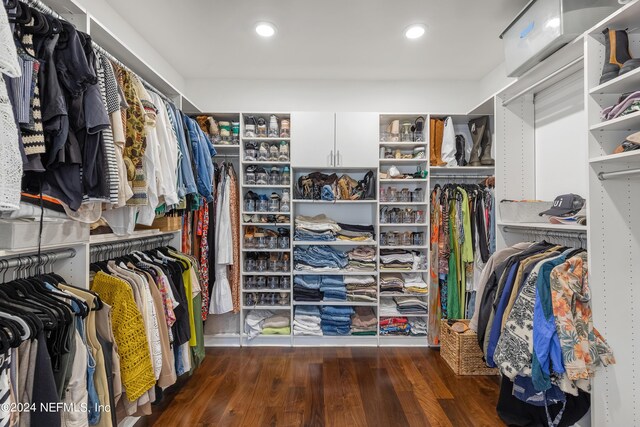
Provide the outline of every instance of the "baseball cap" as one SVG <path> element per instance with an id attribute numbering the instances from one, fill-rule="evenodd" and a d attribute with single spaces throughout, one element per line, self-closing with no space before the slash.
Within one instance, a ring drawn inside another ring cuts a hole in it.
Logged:
<path id="1" fill-rule="evenodd" d="M 574 194 L 564 194 L 556 197 L 551 208 L 539 214 L 540 216 L 544 215 L 555 216 L 569 216 L 574 215 L 580 211 L 584 207 L 585 201 L 581 196 Z"/>

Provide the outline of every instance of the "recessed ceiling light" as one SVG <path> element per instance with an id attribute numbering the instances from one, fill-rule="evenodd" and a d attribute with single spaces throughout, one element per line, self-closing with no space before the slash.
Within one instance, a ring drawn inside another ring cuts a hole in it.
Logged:
<path id="1" fill-rule="evenodd" d="M 405 31 L 405 37 L 409 39 L 415 39 L 419 38 L 424 35 L 425 31 L 425 26 L 421 24 L 416 24 L 408 27 Z"/>
<path id="2" fill-rule="evenodd" d="M 256 25 L 255 30 L 257 34 L 261 36 L 266 38 L 271 37 L 276 33 L 276 28 L 273 24 L 266 22 L 261 22 L 257 24 Z"/>

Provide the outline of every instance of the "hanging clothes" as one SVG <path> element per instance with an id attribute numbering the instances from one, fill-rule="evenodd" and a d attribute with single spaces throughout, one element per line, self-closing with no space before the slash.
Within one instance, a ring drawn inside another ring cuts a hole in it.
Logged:
<path id="1" fill-rule="evenodd" d="M 226 168 L 223 167 L 221 174 L 221 179 L 218 185 L 218 189 L 216 215 L 216 251 L 214 255 L 216 260 L 215 269 L 215 281 L 210 304 L 210 314 L 223 314 L 233 310 L 233 300 L 228 275 L 228 266 L 233 263 L 233 234 L 230 209 L 231 203 L 230 199 L 231 195 L 231 181 L 227 175 Z"/>

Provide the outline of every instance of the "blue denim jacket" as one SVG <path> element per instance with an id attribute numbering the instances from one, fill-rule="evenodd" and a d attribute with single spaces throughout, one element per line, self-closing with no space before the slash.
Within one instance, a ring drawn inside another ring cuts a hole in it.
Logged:
<path id="1" fill-rule="evenodd" d="M 184 115 L 184 122 L 187 130 L 187 134 L 191 143 L 194 163 L 196 171 L 196 184 L 199 194 L 209 202 L 213 200 L 212 192 L 214 171 L 212 157 L 216 155 L 216 151 L 208 137 L 204 133 L 196 121 Z"/>
<path id="2" fill-rule="evenodd" d="M 191 155 L 187 147 L 185 132 L 181 113 L 172 105 L 168 109 L 170 118 L 178 139 L 179 157 L 178 180 L 178 196 L 182 198 L 189 194 L 197 193 L 197 189 L 195 184 L 195 180 L 192 167 Z"/>
<path id="3" fill-rule="evenodd" d="M 487 351 L 486 362 L 487 366 L 494 367 L 496 366 L 493 358 L 497 344 L 501 334 L 501 322 L 508 303 L 512 288 L 514 285 L 515 279 L 520 263 L 519 261 L 513 265 L 509 271 L 500 300 L 495 310 L 494 320 L 491 326 L 490 335 Z"/>

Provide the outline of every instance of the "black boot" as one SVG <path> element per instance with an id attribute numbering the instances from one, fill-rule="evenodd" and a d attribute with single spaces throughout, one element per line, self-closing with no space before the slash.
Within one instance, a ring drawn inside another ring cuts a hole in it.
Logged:
<path id="1" fill-rule="evenodd" d="M 619 76 L 623 64 L 631 59 L 628 44 L 628 36 L 626 30 L 618 30 L 606 29 L 602 32 L 605 36 L 605 42 L 606 48 L 605 61 L 600 82 L 602 84 Z"/>
<path id="2" fill-rule="evenodd" d="M 467 162 L 465 156 L 466 155 L 465 150 L 466 141 L 463 135 L 459 134 L 460 135 L 456 135 L 456 151 L 455 158 L 458 166 L 466 166 Z"/>

